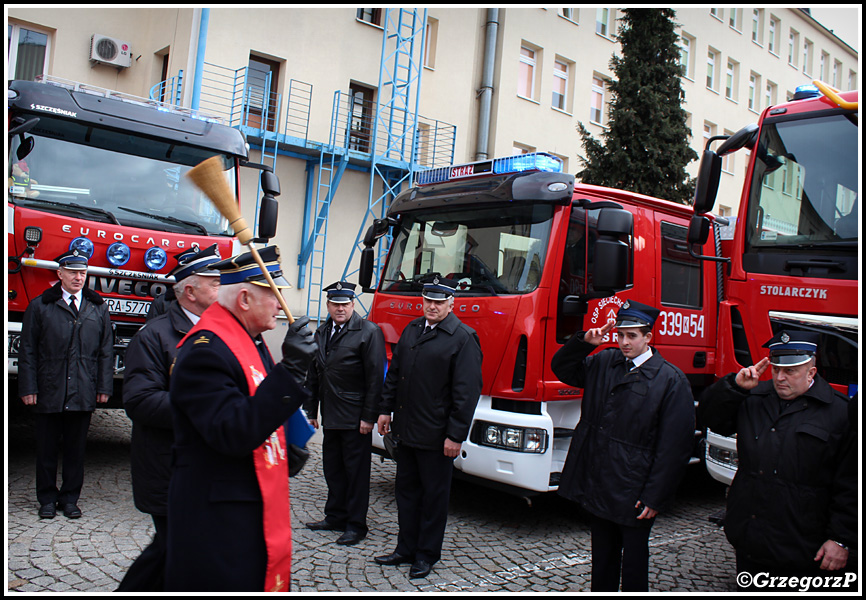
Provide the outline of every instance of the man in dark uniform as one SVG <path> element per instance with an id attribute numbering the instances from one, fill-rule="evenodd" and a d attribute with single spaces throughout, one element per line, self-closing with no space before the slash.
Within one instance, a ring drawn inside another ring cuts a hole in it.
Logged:
<path id="1" fill-rule="evenodd" d="M 701 398 L 699 413 L 702 424 L 723 435 L 737 434 L 739 465 L 728 494 L 725 527 L 726 536 L 736 550 L 738 573 L 768 573 L 772 576 L 816 576 L 843 569 L 848 562 L 849 546 L 857 540 L 857 467 L 850 453 L 856 453 L 856 443 L 850 443 L 855 430 L 850 427 L 848 398 L 834 390 L 817 372 L 818 333 L 782 330 L 766 343 L 770 355 L 756 364 L 726 376 L 707 389 Z M 758 382 L 769 365 L 772 370 L 772 381 Z M 738 584 L 754 582 L 738 578 Z"/>
<path id="2" fill-rule="evenodd" d="M 30 303 L 24 314 L 19 359 L 19 392 L 25 405 L 35 406 L 36 418 L 37 463 L 36 484 L 40 518 L 54 518 L 58 506 L 68 518 L 79 518 L 83 514 L 77 505 L 83 484 L 85 444 L 92 414 L 98 403 L 106 403 L 113 390 L 113 332 L 108 309 L 101 297 L 86 287 L 87 257 L 72 249 L 57 258 L 59 282 Z M 57 490 L 57 461 L 62 448 L 63 459 L 61 489 Z"/>
<path id="3" fill-rule="evenodd" d="M 178 351 L 178 344 L 198 320 L 205 310 L 216 301 L 219 288 L 219 272 L 209 266 L 221 260 L 216 243 L 205 250 L 194 248 L 176 255 L 177 267 L 169 274 L 175 278 L 173 301 L 168 304 L 167 312 L 150 320 L 133 337 L 126 352 L 123 391 L 124 407 L 133 424 L 131 443 L 131 472 L 135 505 L 140 510 L 151 515 L 155 529 L 153 541 L 129 568 L 117 591 L 163 591 L 164 583 L 168 488 L 171 474 L 171 450 L 174 439 L 169 394 L 170 370 Z"/>
<path id="4" fill-rule="evenodd" d="M 312 530 L 339 530 L 345 532 L 336 541 L 342 545 L 354 545 L 365 538 L 368 530 L 366 521 L 369 499 L 372 429 L 377 420 L 383 385 L 385 353 L 384 338 L 378 326 L 354 312 L 354 283 L 337 282 L 325 288 L 329 317 L 318 329 L 315 335 L 318 349 L 307 374 L 307 386 L 312 396 L 305 404 L 305 410 L 314 427 L 318 428 L 318 413 L 321 405 L 323 434 L 322 454 L 324 475 L 329 488 L 324 520 L 306 524 Z"/>
<path id="5" fill-rule="evenodd" d="M 616 321 L 575 335 L 553 356 L 551 369 L 562 382 L 584 389 L 581 418 L 574 432 L 559 486 L 559 494 L 578 503 L 591 515 L 592 556 L 591 591 L 617 591 L 622 579 L 622 591 L 648 591 L 649 535 L 656 514 L 664 509 L 685 471 L 694 441 L 694 404 L 691 389 L 683 373 L 650 347 L 652 327 L 660 311 L 628 299 L 617 313 Z M 591 355 L 615 326 L 618 348 L 608 348 Z"/>
<path id="6" fill-rule="evenodd" d="M 387 374 L 378 424 L 379 433 L 383 435 L 391 431 L 397 448 L 397 466 L 395 493 L 398 510 L 399 532 L 396 550 L 388 555 L 375 557 L 375 562 L 382 565 L 412 564 L 409 574 L 411 578 L 425 578 L 440 558 L 447 518 L 453 462 L 468 435 L 477 402 L 482 388 L 482 353 L 477 333 L 452 314 L 456 282 L 436 277 L 424 284 L 422 295 L 424 316 L 409 322 L 394 350 Z"/>
<path id="7" fill-rule="evenodd" d="M 166 591 L 289 591 L 291 570 L 291 525 L 287 444 L 282 426 L 308 396 L 295 372 L 300 365 L 305 373 L 316 347 L 312 332 L 306 326 L 306 317 L 291 324 L 283 345 L 283 360 L 275 366 L 260 334 L 275 327 L 280 306 L 265 279 L 264 273 L 249 252 L 211 265 L 220 272 L 219 300 L 208 308 L 183 341 L 171 374 L 170 395 L 175 437 L 173 471 L 168 496 L 168 532 L 166 566 Z M 288 287 L 280 271 L 277 248 L 272 246 L 259 251 L 267 269 L 277 286 Z"/>

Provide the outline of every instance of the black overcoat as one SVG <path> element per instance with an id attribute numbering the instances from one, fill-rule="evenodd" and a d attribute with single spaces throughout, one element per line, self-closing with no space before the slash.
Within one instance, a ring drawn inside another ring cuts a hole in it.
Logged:
<path id="1" fill-rule="evenodd" d="M 785 408 L 769 380 L 747 392 L 735 384 L 735 374 L 730 374 L 707 389 L 701 397 L 699 411 L 702 423 L 723 436 L 737 433 L 738 469 L 729 491 L 725 521 L 726 536 L 734 547 L 753 561 L 762 564 L 814 569 L 814 556 L 825 541 L 832 540 L 849 545 L 857 541 L 857 481 L 856 460 L 850 460 L 857 444 L 849 438 L 855 435 L 849 423 L 848 400 L 817 374 L 811 388 Z"/>
<path id="2" fill-rule="evenodd" d="M 307 393 L 283 364 L 274 365 L 265 351 L 262 361 L 268 373 L 251 398 L 244 370 L 227 345 L 214 332 L 200 331 L 186 341 L 179 352 L 172 372 L 170 390 L 175 437 L 173 472 L 169 490 L 168 535 L 166 569 L 166 591 L 263 591 L 267 559 L 263 528 L 263 502 L 254 467 L 253 452 L 300 407 Z"/>
<path id="3" fill-rule="evenodd" d="M 133 424 L 131 446 L 131 468 L 134 503 L 140 511 L 155 515 L 165 515 L 167 511 L 167 499 L 171 470 L 172 447 L 174 439 L 169 391 L 170 371 L 178 351 L 177 345 L 193 325 L 177 301 L 169 303 L 167 312 L 148 321 L 133 337 L 126 352 L 123 391 L 123 405 Z"/>
<path id="4" fill-rule="evenodd" d="M 98 294 L 87 288 L 82 289 L 82 300 L 77 318 L 62 297 L 60 282 L 29 303 L 24 315 L 19 355 L 18 396 L 37 394 L 36 413 L 59 413 L 65 411 L 95 411 L 97 394 L 111 395 L 113 391 L 113 331 L 107 306 Z"/>
<path id="5" fill-rule="evenodd" d="M 377 421 L 384 380 L 385 346 L 383 335 L 378 325 L 361 317 L 358 313 L 353 313 L 349 321 L 331 340 L 330 351 L 326 350 L 333 322 L 330 317 L 316 330 L 315 337 L 318 347 L 308 371 L 306 385 L 311 392 L 310 399 L 303 405 L 309 419 L 316 419 L 320 409 L 322 416 L 321 427 L 329 429 L 358 429 L 361 420 L 372 423 Z"/>
<path id="6" fill-rule="evenodd" d="M 393 435 L 402 444 L 422 449 L 442 451 L 446 437 L 456 442 L 464 442 L 467 438 L 482 387 L 482 353 L 477 333 L 458 319 L 452 312 L 431 331 L 424 335 L 425 317 L 419 317 L 407 325 L 394 349 L 385 382 L 381 414 L 394 414 L 391 426 Z"/>
<path id="7" fill-rule="evenodd" d="M 637 527 L 652 526 L 652 519 L 638 520 L 635 505 L 639 500 L 648 507 L 660 511 L 666 507 L 685 471 L 694 443 L 695 416 L 693 395 L 685 375 L 653 349 L 653 357 L 626 375 L 625 358 L 619 348 L 607 348 L 589 356 L 597 347 L 584 341 L 581 332 L 573 336 L 554 356 L 550 365 L 561 382 L 584 389 L 580 420 L 574 432 L 559 486 L 559 494 L 580 504 L 593 515 L 623 525 Z"/>

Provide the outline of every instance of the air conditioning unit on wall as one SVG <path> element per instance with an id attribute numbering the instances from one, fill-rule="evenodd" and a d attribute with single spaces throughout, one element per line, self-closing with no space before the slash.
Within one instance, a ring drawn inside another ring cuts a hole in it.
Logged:
<path id="1" fill-rule="evenodd" d="M 90 60 L 95 63 L 105 64 L 117 67 L 118 69 L 130 67 L 132 62 L 130 45 L 126 42 L 105 35 L 94 34 L 91 39 Z"/>

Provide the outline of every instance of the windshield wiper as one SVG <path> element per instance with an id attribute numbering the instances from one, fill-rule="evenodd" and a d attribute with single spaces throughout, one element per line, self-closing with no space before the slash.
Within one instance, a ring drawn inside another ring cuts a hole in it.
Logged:
<path id="1" fill-rule="evenodd" d="M 143 216 L 153 218 L 153 219 L 167 223 L 178 225 L 183 225 L 194 228 L 204 235 L 209 235 L 209 234 L 206 228 L 198 223 L 179 219 L 175 217 L 159 215 L 144 212 L 125 207 L 118 206 L 119 209 Z"/>
<path id="2" fill-rule="evenodd" d="M 80 212 L 84 211 L 101 215 L 109 219 L 110 222 L 116 225 L 122 225 L 111 212 L 100 208 L 84 206 L 76 203 L 64 203 L 28 197 L 26 198 L 20 198 L 29 202 L 33 202 L 55 206 L 63 208 L 70 208 Z"/>

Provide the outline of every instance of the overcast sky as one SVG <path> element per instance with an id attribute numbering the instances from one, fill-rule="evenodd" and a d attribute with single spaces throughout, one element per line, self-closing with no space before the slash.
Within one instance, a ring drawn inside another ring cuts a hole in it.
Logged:
<path id="1" fill-rule="evenodd" d="M 822 6 L 810 8 L 812 17 L 828 29 L 832 30 L 836 35 L 859 53 L 861 34 L 861 8 L 857 5 L 822 5 Z"/>

